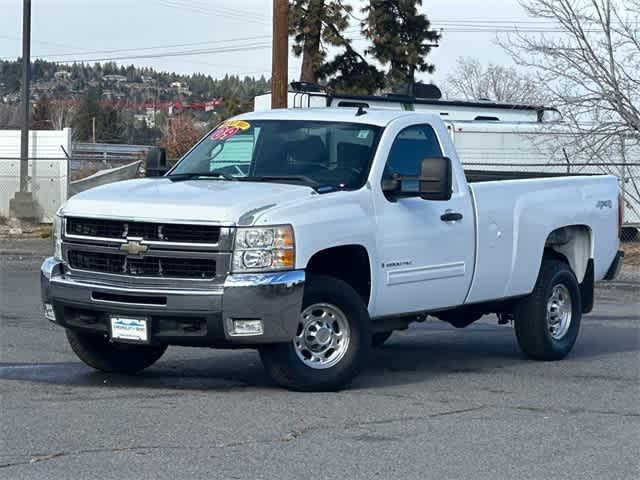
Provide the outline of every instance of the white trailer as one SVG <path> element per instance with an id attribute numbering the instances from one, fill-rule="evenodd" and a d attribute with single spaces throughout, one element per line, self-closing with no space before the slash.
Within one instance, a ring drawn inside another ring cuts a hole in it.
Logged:
<path id="1" fill-rule="evenodd" d="M 416 98 L 400 95 L 364 96 L 328 94 L 324 92 L 290 91 L 288 95 L 288 108 L 356 108 L 360 107 L 390 110 L 406 110 L 439 115 L 444 120 L 458 121 L 477 120 L 532 122 L 551 122 L 560 120 L 561 116 L 557 109 L 541 106 L 484 101 L 471 102 L 467 101 L 434 99 L 430 98 Z M 269 92 L 254 97 L 254 111 L 258 112 L 269 110 L 271 106 L 271 93 Z"/>

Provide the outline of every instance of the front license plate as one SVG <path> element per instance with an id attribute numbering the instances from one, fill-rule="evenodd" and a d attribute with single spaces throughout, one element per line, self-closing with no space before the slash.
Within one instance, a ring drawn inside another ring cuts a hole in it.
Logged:
<path id="1" fill-rule="evenodd" d="M 128 341 L 133 342 L 148 342 L 148 323 L 147 319 L 114 316 L 110 318 L 111 324 L 111 336 L 112 340 Z"/>

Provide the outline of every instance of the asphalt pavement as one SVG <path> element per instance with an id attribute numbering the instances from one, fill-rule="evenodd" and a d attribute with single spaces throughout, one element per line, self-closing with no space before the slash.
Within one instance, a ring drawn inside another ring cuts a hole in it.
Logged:
<path id="1" fill-rule="evenodd" d="M 256 353 L 249 350 L 228 351 L 171 347 L 156 365 L 134 377 L 102 374 L 82 365 L 69 348 L 62 330 L 43 319 L 39 297 L 38 266 L 48 251 L 48 240 L 15 242 L 0 241 L 0 479 L 28 479 L 336 479 L 635 479 L 640 478 L 640 284 L 636 283 L 637 271 L 626 270 L 621 281 L 598 288 L 595 312 L 583 318 L 581 334 L 571 356 L 560 362 L 536 362 L 525 359 L 518 349 L 512 326 L 498 326 L 495 317 L 486 317 L 465 330 L 457 330 L 439 321 L 429 321 L 393 335 L 385 347 L 376 351 L 366 371 L 345 392 L 296 394 L 278 388 L 267 379 Z"/>

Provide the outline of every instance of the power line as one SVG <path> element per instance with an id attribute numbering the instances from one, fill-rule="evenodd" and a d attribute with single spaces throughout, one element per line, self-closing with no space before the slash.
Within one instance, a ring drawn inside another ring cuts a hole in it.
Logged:
<path id="1" fill-rule="evenodd" d="M 445 28 L 434 28 L 444 33 L 554 33 L 565 34 L 570 33 L 565 30 L 559 29 L 542 29 L 520 28 L 462 28 L 455 27 L 449 28 L 443 27 Z M 590 29 L 592 30 L 583 30 L 584 32 L 591 33 L 597 33 L 602 31 L 600 30 Z"/>
<path id="2" fill-rule="evenodd" d="M 255 44 L 249 44 L 238 46 L 223 47 L 215 49 L 209 49 L 187 50 L 172 52 L 141 54 L 122 56 L 106 57 L 83 59 L 74 59 L 58 61 L 57 63 L 87 63 L 112 61 L 134 59 L 142 59 L 197 55 L 236 52 L 242 51 L 267 49 L 271 47 L 271 43 L 257 43 Z"/>
<path id="3" fill-rule="evenodd" d="M 242 42 L 254 40 L 268 40 L 271 35 L 258 35 L 249 37 L 230 39 L 178 43 L 152 46 L 90 51 L 86 50 L 70 53 L 34 55 L 36 57 L 46 59 L 57 59 L 63 57 L 74 57 L 80 54 L 87 55 L 133 53 L 127 56 L 121 55 L 97 58 L 60 60 L 60 63 L 86 62 L 160 58 L 184 55 L 188 56 L 242 51 L 246 49 L 263 49 L 268 47 L 267 43 L 237 45 L 236 42 Z M 529 21 L 525 20 L 516 22 L 504 20 L 442 20 L 433 22 L 431 27 L 446 34 L 527 33 L 567 33 L 562 28 L 550 26 L 557 23 L 550 21 Z M 184 3 L 186 0 L 155 0 L 166 6 L 187 10 L 196 11 L 210 15 L 219 15 L 211 10 L 205 10 L 201 3 L 197 2 Z M 215 44 L 224 44 L 221 48 L 212 49 L 184 50 L 175 52 L 145 53 L 145 51 Z M 235 16 L 244 14 L 240 10 L 228 9 L 220 9 L 223 13 Z M 345 33 L 354 32 L 359 32 L 359 26 L 348 28 Z M 38 41 L 37 43 L 56 45 L 65 45 L 56 42 Z M 351 40 L 362 40 L 362 36 L 346 37 Z M 586 30 L 591 33 L 598 30 Z M 2 38 L 13 38 L 3 35 Z M 521 28 L 518 24 L 525 24 Z"/>
<path id="4" fill-rule="evenodd" d="M 226 6 L 224 7 L 216 7 L 216 11 L 221 11 L 244 18 L 249 17 L 265 22 L 265 15 L 261 15 L 250 11 L 232 8 Z M 163 0 L 166 1 L 170 1 L 174 3 L 177 3 L 190 6 L 195 4 L 201 8 L 210 9 L 210 5 L 201 1 L 193 0 L 189 1 L 181 0 Z"/>
<path id="5" fill-rule="evenodd" d="M 222 40 L 209 40 L 194 42 L 167 44 L 144 47 L 137 47 L 103 50 L 93 50 L 95 51 L 83 50 L 78 52 L 64 53 L 53 53 L 41 55 L 37 55 L 38 58 L 53 58 L 73 56 L 81 54 L 89 55 L 100 54 L 113 53 L 136 52 L 140 51 L 193 46 L 204 45 L 221 44 L 228 43 L 232 45 L 238 42 L 253 40 L 267 40 L 271 38 L 271 35 L 259 35 L 257 36 L 234 38 L 230 38 Z M 359 32 L 359 28 L 347 28 L 344 33 L 352 33 Z"/>
<path id="6" fill-rule="evenodd" d="M 237 43 L 252 40 L 266 40 L 272 37 L 269 35 L 258 36 L 221 40 L 216 40 L 184 43 L 130 48 L 79 52 L 75 53 L 53 54 L 38 56 L 38 58 L 52 59 L 52 61 L 60 63 L 86 63 L 133 59 L 145 59 L 169 57 L 183 55 L 187 56 L 194 55 L 223 53 L 248 50 L 251 49 L 263 49 L 269 47 L 271 44 L 266 42 L 242 44 Z M 143 50 L 154 50 L 187 46 L 208 45 L 211 44 L 226 44 L 217 48 L 205 49 L 183 50 L 175 52 L 144 53 Z M 132 55 L 95 58 L 89 58 L 57 59 L 61 57 L 78 55 L 78 53 L 88 54 L 113 53 L 124 53 L 133 51 Z M 362 36 L 345 37 L 348 39 L 353 40 L 363 39 Z M 353 28 L 345 30 L 345 32 L 355 32 L 359 30 Z"/>
<path id="7" fill-rule="evenodd" d="M 187 1 L 183 0 L 156 0 L 156 2 L 164 6 L 186 10 L 190 10 L 200 12 L 209 15 L 217 15 L 221 14 L 225 15 L 238 17 L 243 19 L 250 18 L 264 22 L 265 18 L 249 11 L 236 9 L 227 7 L 212 7 L 210 4 L 204 3 L 194 0 Z"/>
<path id="8" fill-rule="evenodd" d="M 271 21 L 268 19 L 263 19 L 244 14 L 238 14 L 223 8 L 213 10 L 204 6 L 199 6 L 192 2 L 186 3 L 182 3 L 178 0 L 155 0 L 160 5 L 169 8 L 173 8 L 185 12 L 193 12 L 208 16 L 223 17 L 234 20 L 240 20 L 252 23 L 257 23 L 266 25 Z"/>
<path id="9" fill-rule="evenodd" d="M 40 55 L 39 58 L 45 58 L 75 56 L 79 54 L 86 54 L 90 55 L 97 54 L 113 53 L 134 52 L 146 50 L 155 50 L 159 49 L 183 47 L 227 43 L 234 44 L 232 43 L 253 40 L 261 40 L 270 38 L 270 35 L 262 35 L 257 36 L 219 40 L 214 40 L 194 42 L 172 44 L 158 45 L 146 47 L 141 47 L 117 49 L 105 50 L 85 51 L 68 53 L 52 54 Z"/>
<path id="10" fill-rule="evenodd" d="M 533 21 L 519 20 L 515 22 L 510 20 L 441 20 L 432 22 L 432 28 L 448 33 L 565 33 L 561 27 L 551 27 L 556 23 L 552 21 Z M 152 46 L 90 51 L 92 50 L 80 49 L 76 52 L 56 53 L 50 53 L 34 56 L 42 59 L 65 57 L 73 57 L 80 54 L 86 55 L 109 54 L 131 52 L 140 52 L 150 50 L 206 45 L 221 44 L 254 40 L 264 40 L 269 39 L 271 35 L 259 35 L 233 39 L 178 43 Z M 171 3 L 171 7 L 190 10 L 195 7 L 190 4 L 182 4 L 183 0 L 156 0 L 162 2 Z M 33 41 L 37 43 L 64 46 L 70 46 L 65 44 L 48 41 Z M 359 27 L 351 27 L 345 32 L 359 31 Z M 19 39 L 17 38 L 0 34 L 0 38 Z M 207 9 L 207 14 L 217 15 Z M 195 6 L 196 9 L 202 10 L 204 8 Z M 518 24 L 527 24 L 523 27 L 519 27 Z M 592 33 L 598 30 L 587 30 Z M 359 38 L 351 38 L 356 40 Z"/>

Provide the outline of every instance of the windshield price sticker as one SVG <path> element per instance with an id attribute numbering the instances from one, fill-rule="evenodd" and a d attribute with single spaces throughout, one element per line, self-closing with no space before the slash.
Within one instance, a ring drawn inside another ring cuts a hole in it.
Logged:
<path id="1" fill-rule="evenodd" d="M 250 128 L 250 124 L 248 122 L 240 120 L 232 120 L 230 121 L 225 121 L 212 133 L 210 138 L 213 140 L 225 140 L 233 136 L 242 131 L 246 131 Z"/>

